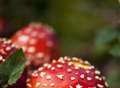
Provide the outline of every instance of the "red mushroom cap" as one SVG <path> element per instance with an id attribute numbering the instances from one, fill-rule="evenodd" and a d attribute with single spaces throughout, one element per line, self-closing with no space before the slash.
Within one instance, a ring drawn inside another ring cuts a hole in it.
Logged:
<path id="1" fill-rule="evenodd" d="M 13 44 L 12 44 L 11 40 L 8 40 L 4 38 L 0 38 L 0 63 L 4 62 L 5 60 L 9 55 L 17 50 Z"/>
<path id="2" fill-rule="evenodd" d="M 44 63 L 44 62 L 48 62 L 52 59 L 50 58 L 57 58 L 59 55 L 58 43 L 56 37 L 55 33 L 54 33 L 52 28 L 47 25 L 44 25 L 40 23 L 32 23 L 27 26 L 23 28 L 15 34 L 12 38 L 12 42 L 18 47 L 22 47 L 25 53 L 27 58 L 28 58 L 28 61 L 32 63 L 34 66 L 38 66 Z"/>
<path id="3" fill-rule="evenodd" d="M 45 64 L 44 67 L 40 67 L 39 69 L 34 72 L 33 73 L 29 79 L 28 77 L 27 84 L 27 88 L 109 88 L 107 83 L 104 78 L 101 74 L 100 71 L 96 70 L 89 62 L 85 61 L 84 61 L 81 59 L 75 57 L 71 58 L 65 57 L 63 58 L 61 58 L 56 61 L 57 60 L 52 60 L 54 61 L 50 64 Z"/>

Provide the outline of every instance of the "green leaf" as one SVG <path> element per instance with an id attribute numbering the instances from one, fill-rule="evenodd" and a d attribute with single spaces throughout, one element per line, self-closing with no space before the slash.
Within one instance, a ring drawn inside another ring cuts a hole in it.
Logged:
<path id="1" fill-rule="evenodd" d="M 20 77 L 24 69 L 26 61 L 25 57 L 23 53 L 22 49 L 20 49 L 10 55 L 6 60 L 4 63 L 0 64 L 0 82 L 2 83 L 0 83 L 2 86 L 11 85 L 15 83 L 16 83 L 16 82 Z"/>
<path id="2" fill-rule="evenodd" d="M 109 52 L 110 52 L 110 54 L 116 57 L 120 57 L 120 44 L 117 44 L 113 46 Z"/>
<path id="3" fill-rule="evenodd" d="M 115 29 L 111 27 L 106 27 L 108 28 L 105 28 L 100 31 L 99 32 L 96 37 L 95 41 L 95 45 L 98 46 L 103 46 L 110 43 L 115 39 L 117 38 L 118 34 L 117 30 L 115 30 Z"/>
<path id="4" fill-rule="evenodd" d="M 95 46 L 93 50 L 95 53 L 96 54 L 101 56 L 107 54 L 109 54 L 109 50 L 111 49 L 111 45 L 112 47 L 113 45 L 117 39 L 119 34 L 119 32 L 116 32 L 118 31 L 111 27 L 106 27 L 104 28 L 99 31 L 98 31 L 97 35 L 95 39 Z"/>

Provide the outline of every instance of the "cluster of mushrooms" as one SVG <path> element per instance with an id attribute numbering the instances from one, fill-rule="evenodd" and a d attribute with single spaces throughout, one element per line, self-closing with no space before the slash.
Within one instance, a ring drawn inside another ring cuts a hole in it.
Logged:
<path id="1" fill-rule="evenodd" d="M 11 85 L 7 88 L 109 88 L 109 87 L 104 76 L 102 76 L 101 72 L 92 65 L 87 61 L 84 61 L 80 58 L 74 57 L 70 57 L 64 56 L 66 57 L 60 57 L 59 41 L 58 40 L 54 31 L 50 26 L 40 23 L 30 23 L 30 24 L 16 32 L 9 40 L 4 38 L 0 38 L 0 63 L 3 63 L 10 54 L 11 53 L 16 51 L 17 49 L 22 48 L 27 59 L 27 60 L 24 71 L 18 81 L 13 85 Z"/>

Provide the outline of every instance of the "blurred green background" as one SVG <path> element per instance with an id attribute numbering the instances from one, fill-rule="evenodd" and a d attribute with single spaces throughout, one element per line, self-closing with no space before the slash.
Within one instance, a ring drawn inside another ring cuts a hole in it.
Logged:
<path id="1" fill-rule="evenodd" d="M 26 25 L 31 22 L 41 22 L 46 23 L 52 26 L 55 30 L 58 36 L 60 43 L 61 52 L 61 56 L 76 56 L 81 57 L 88 60 L 97 67 L 102 70 L 104 75 L 106 75 L 111 88 L 120 88 L 120 26 L 119 28 L 120 16 L 119 18 L 120 12 L 120 3 L 116 0 L 0 0 L 0 23 L 4 24 L 4 27 L 0 28 L 0 36 L 3 37 L 9 37 L 22 27 Z M 1 30 L 4 29 L 3 31 Z"/>

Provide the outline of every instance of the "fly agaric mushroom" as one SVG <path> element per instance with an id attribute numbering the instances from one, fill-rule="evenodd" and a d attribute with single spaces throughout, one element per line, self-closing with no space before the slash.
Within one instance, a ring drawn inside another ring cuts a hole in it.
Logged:
<path id="1" fill-rule="evenodd" d="M 11 40 L 8 40 L 4 38 L 0 38 L 0 64 L 5 61 L 5 60 L 11 53 L 16 51 L 17 50 L 12 43 Z"/>
<path id="2" fill-rule="evenodd" d="M 0 38 L 0 64 L 4 63 L 5 60 L 6 62 L 7 56 L 8 58 L 11 54 L 12 53 L 13 53 L 18 49 L 12 44 L 11 40 L 8 40 L 4 38 Z M 20 78 L 18 79 L 20 80 L 17 80 L 16 84 L 8 86 L 8 88 L 25 88 L 26 84 L 27 74 L 27 70 L 25 69 Z"/>
<path id="3" fill-rule="evenodd" d="M 59 56 L 58 41 L 57 41 L 55 33 L 54 33 L 52 28 L 47 25 L 46 25 L 39 23 L 32 23 L 27 26 L 23 28 L 14 35 L 13 36 L 11 39 L 14 44 L 18 47 L 22 47 L 24 52 L 25 52 L 25 54 L 28 59 L 28 63 L 29 63 L 36 67 L 44 63 L 44 62 L 48 62 L 52 59 L 50 58 L 57 58 Z"/>
<path id="4" fill-rule="evenodd" d="M 30 78 L 28 78 L 27 83 L 27 88 L 109 88 L 107 82 L 106 82 L 104 77 L 101 75 L 100 71 L 99 71 L 92 66 L 88 61 L 83 61 L 82 59 L 74 57 L 72 58 L 64 57 L 63 59 L 62 57 L 57 60 L 52 60 L 54 61 L 50 64 L 44 64 L 44 66 L 39 68 L 35 71 L 32 74 Z"/>

